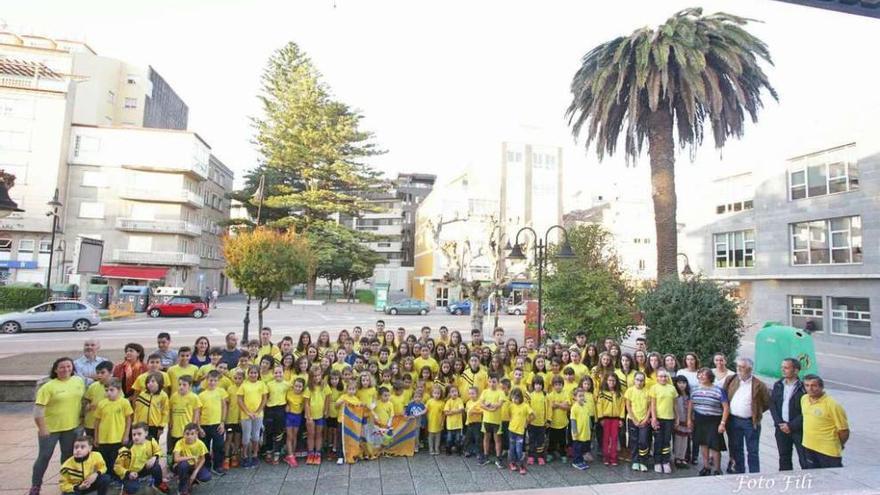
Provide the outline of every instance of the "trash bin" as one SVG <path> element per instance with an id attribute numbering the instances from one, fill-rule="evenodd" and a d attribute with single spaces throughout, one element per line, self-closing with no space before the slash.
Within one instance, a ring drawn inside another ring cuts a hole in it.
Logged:
<path id="1" fill-rule="evenodd" d="M 52 299 L 59 300 L 65 300 L 76 299 L 77 295 L 77 288 L 78 288 L 76 284 L 53 284 L 51 287 L 51 291 Z"/>
<path id="2" fill-rule="evenodd" d="M 761 330 L 757 333 L 755 341 L 755 373 L 766 376 L 781 378 L 781 363 L 784 358 L 797 358 L 801 364 L 800 374 L 801 378 L 807 374 L 818 374 L 819 370 L 815 350 L 813 337 L 803 330 L 773 322 L 767 322 Z"/>
<path id="3" fill-rule="evenodd" d="M 118 302 L 131 302 L 134 312 L 145 312 L 149 302 L 150 287 L 146 286 L 122 286 L 118 294 Z"/>
<path id="4" fill-rule="evenodd" d="M 87 301 L 97 309 L 108 309 L 109 305 L 109 285 L 90 285 L 88 288 Z"/>

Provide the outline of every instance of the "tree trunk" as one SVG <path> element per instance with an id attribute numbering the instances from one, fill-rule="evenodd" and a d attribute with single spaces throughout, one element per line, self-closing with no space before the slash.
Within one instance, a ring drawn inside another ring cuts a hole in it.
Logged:
<path id="1" fill-rule="evenodd" d="M 306 287 L 306 299 L 311 299 L 314 297 L 315 287 L 316 287 L 317 275 L 310 275 Z"/>
<path id="2" fill-rule="evenodd" d="M 677 226 L 676 215 L 677 201 L 675 187 L 675 174 L 674 167 L 675 155 L 673 135 L 673 118 L 666 105 L 661 104 L 658 110 L 648 115 L 649 129 L 648 136 L 651 171 L 652 193 L 655 220 L 657 259 L 657 280 L 677 276 Z"/>
<path id="3" fill-rule="evenodd" d="M 334 280 L 332 279 L 328 279 L 328 286 L 329 290 L 328 295 L 328 301 L 332 299 L 333 283 Z"/>
<path id="4" fill-rule="evenodd" d="M 265 299 L 260 297 L 258 300 L 258 321 L 257 334 L 263 327 L 263 313 L 265 308 L 263 303 Z"/>

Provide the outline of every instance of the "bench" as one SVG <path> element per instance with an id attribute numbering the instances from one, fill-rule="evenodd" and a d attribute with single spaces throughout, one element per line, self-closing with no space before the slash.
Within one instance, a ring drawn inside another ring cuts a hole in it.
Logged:
<path id="1" fill-rule="evenodd" d="M 37 385 L 45 379 L 45 376 L 37 375 L 0 375 L 0 402 L 33 402 L 35 399 Z"/>

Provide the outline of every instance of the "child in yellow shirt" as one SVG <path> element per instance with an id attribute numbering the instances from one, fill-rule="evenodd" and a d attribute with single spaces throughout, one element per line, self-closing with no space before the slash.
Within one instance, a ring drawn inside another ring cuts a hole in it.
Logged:
<path id="1" fill-rule="evenodd" d="M 465 457 L 477 456 L 481 454 L 482 440 L 482 434 L 481 430 L 483 415 L 481 407 L 480 409 L 479 390 L 478 386 L 471 386 L 468 390 L 468 399 L 465 405 L 465 434 L 464 445 Z"/>
<path id="2" fill-rule="evenodd" d="M 84 424 L 85 431 L 87 436 L 94 439 L 94 432 L 96 420 L 95 413 L 98 403 L 106 397 L 106 387 L 112 377 L 113 362 L 108 361 L 102 361 L 96 365 L 96 378 L 94 382 L 89 385 L 84 396 L 84 409 L 85 411 Z"/>
<path id="3" fill-rule="evenodd" d="M 589 467 L 586 462 L 584 457 L 589 452 L 591 436 L 592 424 L 591 418 L 595 415 L 591 394 L 582 389 L 577 389 L 575 393 L 575 404 L 571 405 L 570 416 L 570 429 L 574 453 L 574 457 L 572 466 L 580 470 L 584 470 Z"/>
<path id="4" fill-rule="evenodd" d="M 432 455 L 439 455 L 440 440 L 442 436 L 444 420 L 443 410 L 445 403 L 441 386 L 435 385 L 432 390 L 431 397 L 426 404 L 427 412 L 429 453 Z"/>
<path id="5" fill-rule="evenodd" d="M 533 411 L 534 415 L 528 426 L 529 448 L 528 464 L 531 465 L 537 460 L 538 465 L 545 465 L 545 459 L 544 446 L 546 435 L 546 428 L 550 420 L 549 400 L 544 392 L 544 378 L 540 375 L 534 375 L 532 383 L 533 388 L 528 401 Z"/>
<path id="6" fill-rule="evenodd" d="M 519 389 L 513 389 L 510 394 L 509 408 L 510 410 L 510 419 L 508 429 L 508 442 L 509 446 L 508 457 L 510 470 L 514 471 L 518 470 L 520 474 L 526 475 L 524 448 L 526 428 L 528 424 L 534 417 L 534 413 L 529 403 L 525 403 L 523 392 Z"/>
<path id="7" fill-rule="evenodd" d="M 285 417 L 287 455 L 284 460 L 290 467 L 297 467 L 298 465 L 295 455 L 297 442 L 300 429 L 303 424 L 304 394 L 306 383 L 302 378 L 296 378 L 293 382 L 292 388 L 287 392 L 286 399 L 286 403 L 287 407 Z"/>
<path id="8" fill-rule="evenodd" d="M 446 452 L 449 456 L 453 451 L 458 452 L 462 443 L 463 433 L 463 415 L 465 410 L 463 402 L 459 395 L 459 389 L 451 385 L 449 388 L 449 396 L 444 405 L 443 411 L 446 421 L 446 430 L 447 434 L 446 441 Z"/>
<path id="9" fill-rule="evenodd" d="M 562 376 L 555 376 L 552 381 L 553 391 L 548 394 L 546 399 L 548 403 L 549 410 L 548 425 L 548 459 L 553 453 L 557 454 L 562 462 L 567 463 L 567 454 L 568 438 L 566 434 L 566 429 L 569 424 L 569 413 L 572 403 L 571 394 L 565 390 L 565 382 Z"/>
<path id="10" fill-rule="evenodd" d="M 80 436 L 74 441 L 73 450 L 73 455 L 62 464 L 60 471 L 59 487 L 62 493 L 85 493 L 94 490 L 100 493 L 106 493 L 112 479 L 107 473 L 108 468 L 101 454 L 93 451 L 90 439 L 86 436 Z"/>
<path id="11" fill-rule="evenodd" d="M 113 466 L 122 444 L 128 440 L 132 420 L 133 410 L 129 401 L 123 397 L 122 386 L 119 379 L 113 378 L 107 383 L 106 398 L 98 403 L 95 413 L 96 422 L 95 427 L 95 440 L 97 449 L 107 465 Z M 116 477 L 111 474 L 111 478 Z"/>
<path id="12" fill-rule="evenodd" d="M 170 410 L 170 400 L 164 389 L 164 379 L 161 372 L 150 372 L 145 381 L 145 390 L 137 394 L 134 401 L 134 410 L 133 423 L 145 422 L 148 426 L 148 437 L 158 441 L 169 422 Z"/>

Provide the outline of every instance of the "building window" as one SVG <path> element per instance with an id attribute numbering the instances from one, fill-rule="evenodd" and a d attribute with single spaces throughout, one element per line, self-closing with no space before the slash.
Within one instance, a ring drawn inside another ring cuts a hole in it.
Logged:
<path id="1" fill-rule="evenodd" d="M 74 148 L 74 156 L 77 157 L 82 153 L 98 152 L 100 148 L 100 139 L 96 137 L 77 135 L 75 139 Z"/>
<path id="2" fill-rule="evenodd" d="M 128 75 L 126 80 L 127 84 L 132 85 L 138 84 L 137 83 L 137 76 L 133 75 Z"/>
<path id="3" fill-rule="evenodd" d="M 806 330 L 810 332 L 820 332 L 824 330 L 824 307 L 823 298 L 818 296 L 789 296 L 790 318 L 790 325 L 794 327 Z"/>
<path id="4" fill-rule="evenodd" d="M 792 248 L 792 264 L 799 265 L 836 264 L 862 263 L 862 244 L 861 221 L 860 216 L 839 218 L 791 224 Z"/>
<path id="5" fill-rule="evenodd" d="M 831 334 L 864 337 L 871 337 L 871 318 L 868 298 L 863 298 L 841 297 L 841 298 L 831 297 Z"/>
<path id="6" fill-rule="evenodd" d="M 436 289 L 435 303 L 436 307 L 444 307 L 448 306 L 449 300 L 449 288 L 441 287 Z"/>
<path id="7" fill-rule="evenodd" d="M 33 253 L 35 245 L 35 241 L 31 239 L 21 239 L 19 242 L 18 253 Z"/>
<path id="8" fill-rule="evenodd" d="M 821 163 L 817 163 L 814 157 L 811 164 L 806 159 L 789 167 L 789 177 L 790 199 L 795 200 L 845 192 L 859 189 L 859 169 L 857 163 L 853 160 L 848 160 L 837 153 L 827 155 Z"/>
<path id="9" fill-rule="evenodd" d="M 80 204 L 79 217 L 83 218 L 104 219 L 104 203 L 87 202 L 83 202 Z"/>
<path id="10" fill-rule="evenodd" d="M 743 201 L 740 201 L 719 205 L 716 206 L 716 214 L 723 214 L 732 212 L 736 212 L 753 209 L 753 200 L 747 200 Z"/>
<path id="11" fill-rule="evenodd" d="M 134 98 L 126 97 L 124 103 L 124 107 L 127 109 L 136 109 L 138 101 L 137 98 Z"/>
<path id="12" fill-rule="evenodd" d="M 51 241 L 49 240 L 41 240 L 39 244 L 39 250 L 40 254 L 50 254 L 52 246 L 51 245 Z"/>
<path id="13" fill-rule="evenodd" d="M 716 234 L 714 235 L 715 257 L 715 268 L 735 268 L 754 267 L 755 243 L 754 230 L 740 231 Z"/>
<path id="14" fill-rule="evenodd" d="M 100 172 L 88 171 L 84 171 L 82 179 L 82 186 L 93 187 L 107 187 L 106 175 Z"/>
<path id="15" fill-rule="evenodd" d="M 12 240 L 7 238 L 2 238 L 4 239 L 0 239 L 0 253 L 9 253 L 11 252 L 12 244 Z"/>
<path id="16" fill-rule="evenodd" d="M 639 259 L 638 263 L 638 267 L 639 271 L 644 271 L 646 268 L 646 263 L 644 259 Z"/>

